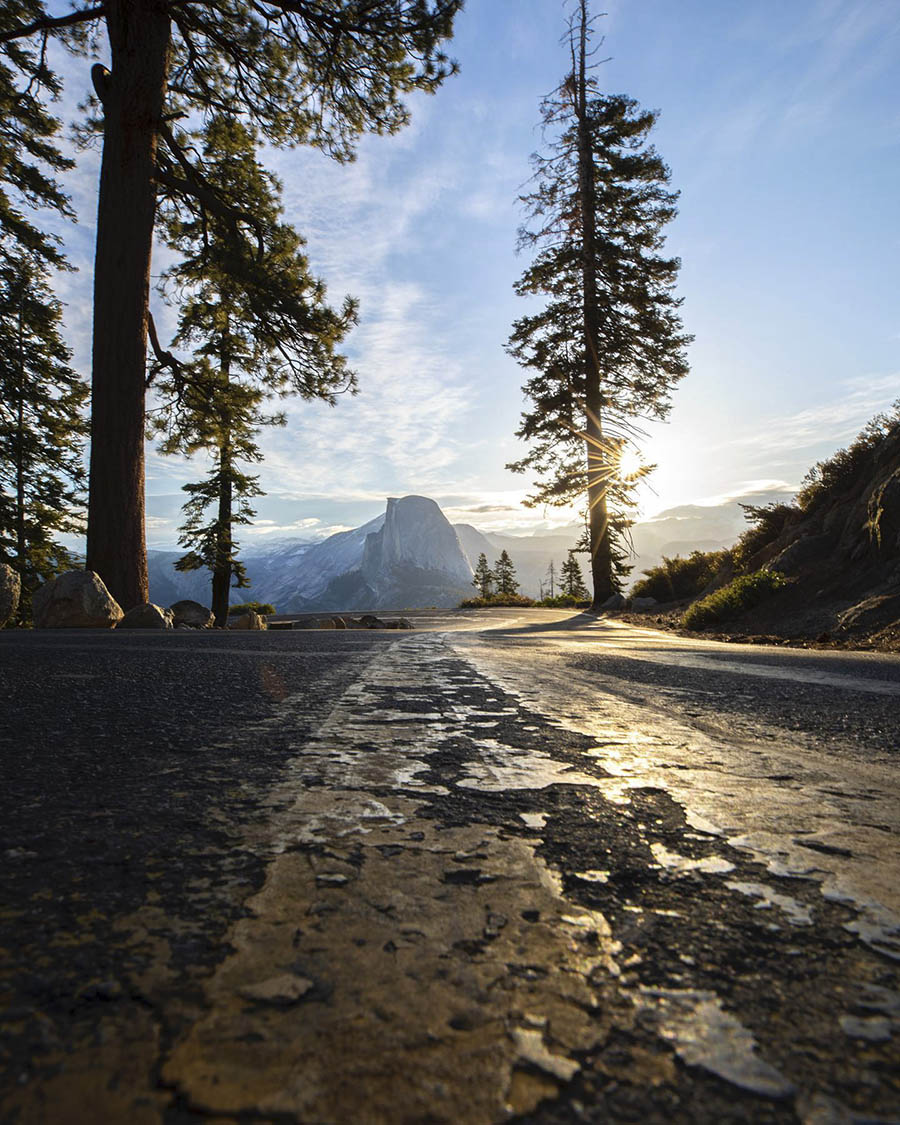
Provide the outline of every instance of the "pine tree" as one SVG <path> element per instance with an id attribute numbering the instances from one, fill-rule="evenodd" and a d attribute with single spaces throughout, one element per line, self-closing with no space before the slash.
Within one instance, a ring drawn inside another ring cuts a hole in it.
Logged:
<path id="1" fill-rule="evenodd" d="M 103 139 L 97 221 L 94 293 L 91 466 L 87 555 L 89 567 L 99 573 L 113 594 L 126 608 L 147 600 L 143 451 L 151 253 L 159 189 L 193 199 L 207 216 L 218 215 L 254 230 L 252 208 L 221 200 L 170 125 L 175 119 L 204 120 L 215 114 L 251 121 L 273 145 L 312 144 L 341 160 L 351 160 L 356 137 L 365 132 L 393 134 L 410 118 L 402 97 L 415 89 L 433 92 L 455 68 L 440 51 L 463 0 L 256 0 L 250 5 L 223 0 L 103 0 L 55 16 L 43 0 L 22 0 L 0 28 L 0 46 L 51 35 L 86 50 L 103 29 L 108 41 L 111 69 L 96 64 L 92 71 Z"/>
<path id="2" fill-rule="evenodd" d="M 495 577 L 493 573 L 490 569 L 485 554 L 481 552 L 474 573 L 473 584 L 479 592 L 481 598 L 487 599 L 491 597 L 493 585 Z"/>
<path id="3" fill-rule="evenodd" d="M 245 568 L 238 562 L 232 524 L 250 522 L 254 514 L 248 499 L 262 494 L 255 478 L 245 475 L 238 462 L 257 462 L 262 458 L 255 438 L 263 425 L 284 423 L 283 415 L 264 416 L 260 409 L 266 398 L 291 394 L 335 403 L 338 393 L 355 391 L 356 377 L 335 349 L 356 318 L 355 303 L 348 299 L 339 313 L 326 305 L 324 285 L 311 275 L 298 233 L 281 221 L 280 184 L 258 164 L 255 135 L 238 121 L 219 116 L 208 123 L 201 141 L 206 180 L 221 199 L 252 201 L 255 225 L 262 236 L 262 253 L 224 216 L 207 217 L 183 200 L 166 200 L 165 229 L 170 246 L 183 256 L 164 276 L 163 289 L 172 299 L 181 298 L 179 325 L 173 346 L 192 348 L 193 360 L 184 364 L 166 351 L 152 370 L 161 404 L 153 413 L 153 429 L 164 434 L 163 453 L 208 451 L 214 462 L 206 480 L 185 487 L 189 494 L 181 542 L 192 550 L 176 564 L 180 570 L 207 566 L 212 572 L 212 608 L 218 624 L 226 624 L 231 580 L 246 586 Z M 206 508 L 213 503 L 217 512 L 211 522 L 204 522 Z"/>
<path id="4" fill-rule="evenodd" d="M 61 305 L 49 289 L 46 266 L 37 256 L 16 262 L 0 261 L 0 558 L 19 572 L 23 589 L 17 620 L 28 619 L 31 597 L 38 585 L 73 565 L 69 552 L 53 538 L 57 534 L 83 532 L 84 480 L 83 452 L 88 427 L 83 413 L 88 395 L 87 385 L 69 365 L 71 354 L 60 336 Z"/>
<path id="5" fill-rule="evenodd" d="M 71 202 L 55 177 L 71 168 L 74 163 L 61 153 L 53 141 L 61 125 L 46 105 L 60 93 L 60 82 L 47 65 L 44 51 L 27 42 L 3 41 L 4 35 L 34 17 L 40 6 L 30 0 L 4 0 L 0 13 L 0 268 L 11 270 L 26 257 L 36 270 L 43 266 L 67 268 L 56 239 L 35 225 L 35 216 L 48 211 L 72 218 Z"/>
<path id="6" fill-rule="evenodd" d="M 493 572 L 498 594 L 505 596 L 514 596 L 520 586 L 515 577 L 515 566 L 504 548 L 499 559 L 495 561 Z"/>
<path id="7" fill-rule="evenodd" d="M 522 198 L 533 226 L 520 232 L 520 246 L 534 249 L 535 258 L 515 288 L 521 296 L 546 295 L 545 309 L 515 321 L 508 347 L 518 362 L 536 372 L 523 387 L 532 407 L 524 413 L 517 435 L 535 444 L 526 457 L 508 467 L 516 471 L 534 470 L 543 478 L 530 502 L 562 504 L 587 495 L 595 606 L 617 590 L 635 484 L 649 468 L 626 474 L 621 467 L 622 454 L 638 432 L 634 420 L 643 417 L 664 418 L 669 411 L 671 389 L 687 372 L 685 349 L 691 338 L 683 333 L 674 288 L 680 261 L 662 256 L 663 228 L 674 218 L 677 193 L 669 190 L 670 172 L 646 138 L 657 118 L 626 96 L 601 94 L 589 63 L 591 27 L 586 0 L 581 0 L 568 32 L 573 68 L 556 90 L 541 103 L 544 132 L 552 138 L 548 155 L 534 157 L 536 189 Z"/>
<path id="8" fill-rule="evenodd" d="M 567 559 L 563 564 L 561 570 L 561 592 L 580 601 L 588 600 L 590 596 L 584 581 L 581 569 L 573 551 L 569 550 Z"/>
<path id="9" fill-rule="evenodd" d="M 547 573 L 547 578 L 549 585 L 549 595 L 551 599 L 555 596 L 556 581 L 557 581 L 555 565 L 554 561 L 551 559 Z"/>
<path id="10" fill-rule="evenodd" d="M 249 503 L 252 498 L 263 494 L 255 477 L 248 476 L 239 466 L 242 462 L 258 462 L 263 458 L 255 439 L 261 426 L 279 422 L 279 418 L 266 418 L 259 413 L 259 406 L 264 396 L 262 392 L 230 380 L 227 371 L 212 372 L 208 367 L 209 382 L 205 384 L 198 377 L 186 395 L 189 399 L 194 395 L 196 415 L 178 445 L 186 452 L 205 450 L 212 453 L 212 467 L 204 480 L 183 486 L 189 497 L 183 508 L 186 519 L 180 530 L 179 544 L 189 551 L 175 563 L 176 570 L 185 571 L 207 568 L 212 574 L 212 609 L 216 625 L 223 626 L 227 624 L 231 588 L 249 586 L 244 565 L 238 558 L 239 545 L 234 538 L 234 525 L 249 525 L 256 513 Z"/>

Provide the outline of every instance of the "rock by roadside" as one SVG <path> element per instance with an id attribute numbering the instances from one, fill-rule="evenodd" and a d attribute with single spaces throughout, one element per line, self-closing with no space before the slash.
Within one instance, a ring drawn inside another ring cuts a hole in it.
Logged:
<path id="1" fill-rule="evenodd" d="M 94 572 L 73 570 L 66 572 L 41 586 L 33 595 L 32 610 L 35 628 L 69 628 L 73 627 L 104 628 L 113 628 L 124 616 L 123 610 L 113 598 L 98 575 Z"/>
<path id="2" fill-rule="evenodd" d="M 116 629 L 173 629 L 173 616 L 171 610 L 165 609 L 152 603 L 145 603 L 131 608 L 117 624 Z"/>
<path id="3" fill-rule="evenodd" d="M 214 623 L 214 618 L 210 609 L 193 600 L 180 600 L 169 607 L 172 617 L 174 627 L 185 625 L 192 628 L 211 628 Z"/>
<path id="4" fill-rule="evenodd" d="M 229 618 L 227 626 L 228 630 L 247 631 L 263 631 L 267 629 L 267 621 L 265 616 L 258 614 L 253 610 L 249 610 L 240 616 Z"/>

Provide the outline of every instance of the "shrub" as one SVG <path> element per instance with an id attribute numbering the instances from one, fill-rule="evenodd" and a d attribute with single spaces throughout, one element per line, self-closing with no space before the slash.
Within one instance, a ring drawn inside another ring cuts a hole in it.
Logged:
<path id="1" fill-rule="evenodd" d="M 631 592 L 632 597 L 651 597 L 662 602 L 696 596 L 712 581 L 716 574 L 728 560 L 730 552 L 726 550 L 706 552 L 695 550 L 686 558 L 677 555 L 673 558 L 663 557 L 661 564 L 643 571 L 644 577 L 636 582 Z"/>
<path id="2" fill-rule="evenodd" d="M 552 597 L 546 597 L 537 603 L 540 607 L 551 608 L 581 608 L 590 606 L 590 601 L 576 598 L 573 594 L 562 594 Z"/>
<path id="3" fill-rule="evenodd" d="M 763 570 L 740 576 L 727 585 L 694 603 L 683 615 L 682 622 L 685 627 L 694 630 L 704 628 L 707 624 L 725 621 L 758 604 L 773 593 L 786 585 L 786 579 L 777 572 Z"/>
<path id="4" fill-rule="evenodd" d="M 751 526 L 740 537 L 732 550 L 732 554 L 735 567 L 739 572 L 745 570 L 752 559 L 756 554 L 778 538 L 789 524 L 797 517 L 801 515 L 800 509 L 793 505 L 776 502 L 764 506 L 756 507 L 744 504 L 740 505 Z"/>
<path id="5" fill-rule="evenodd" d="M 268 603 L 263 603 L 256 601 L 251 601 L 229 606 L 229 616 L 238 614 L 242 614 L 252 610 L 258 614 L 263 615 L 268 615 L 276 613 L 275 607 Z"/>
<path id="6" fill-rule="evenodd" d="M 502 606 L 511 607 L 530 607 L 536 604 L 533 599 L 517 594 L 495 594 L 488 597 L 479 597 L 463 600 L 458 608 L 478 608 Z"/>
<path id="7" fill-rule="evenodd" d="M 831 457 L 817 464 L 806 474 L 796 501 L 803 511 L 810 512 L 817 508 L 833 494 L 844 492 L 853 486 L 863 473 L 868 471 L 876 456 L 878 449 L 886 440 L 900 436 L 900 399 L 887 412 L 878 415 L 867 424 L 848 448 L 839 450 Z"/>

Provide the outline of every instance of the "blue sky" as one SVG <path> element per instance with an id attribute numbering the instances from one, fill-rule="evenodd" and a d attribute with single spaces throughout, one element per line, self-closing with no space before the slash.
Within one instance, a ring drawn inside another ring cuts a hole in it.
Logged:
<path id="1" fill-rule="evenodd" d="M 669 423 L 649 426 L 645 455 L 659 466 L 643 502 L 644 517 L 683 502 L 711 504 L 746 495 L 795 489 L 809 466 L 852 438 L 868 418 L 900 397 L 900 315 L 896 264 L 900 257 L 900 9 L 895 0 L 614 0 L 606 5 L 600 86 L 661 111 L 654 139 L 682 196 L 667 246 L 683 259 L 680 287 L 686 329 L 694 334 L 690 375 L 679 387 Z M 528 155 L 540 146 L 538 102 L 565 73 L 564 4 L 557 0 L 467 0 L 451 49 L 462 71 L 433 97 L 413 99 L 413 124 L 394 138 L 364 138 L 355 164 L 340 167 L 313 151 L 271 152 L 267 158 L 283 180 L 287 216 L 308 239 L 310 259 L 336 301 L 347 292 L 361 298 L 361 322 L 346 347 L 360 378 L 361 394 L 332 410 L 320 404 L 288 403 L 289 427 L 265 434 L 258 525 L 247 534 L 315 536 L 359 523 L 383 510 L 385 496 L 418 492 L 434 497 L 454 520 L 518 533 L 569 522 L 571 511 L 522 509 L 529 482 L 503 468 L 523 453 L 515 438 L 524 373 L 502 350 L 512 322 L 526 307 L 511 289 L 528 260 L 516 257 L 517 197 L 529 174 Z M 96 156 L 87 154 L 70 184 L 84 218 L 65 238 L 81 271 L 61 284 L 77 361 L 87 371 Z M 203 464 L 161 458 L 148 449 L 148 537 L 154 545 L 175 542 L 181 484 L 202 474 Z M 88 66 L 67 61 L 67 101 L 80 98 Z M 156 300 L 157 322 L 173 323 Z"/>

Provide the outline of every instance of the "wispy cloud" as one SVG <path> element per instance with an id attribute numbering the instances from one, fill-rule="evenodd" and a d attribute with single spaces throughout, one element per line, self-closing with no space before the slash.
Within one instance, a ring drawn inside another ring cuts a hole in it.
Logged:
<path id="1" fill-rule="evenodd" d="M 749 429 L 735 433 L 728 441 L 712 446 L 710 452 L 730 450 L 738 445 L 753 450 L 752 463 L 767 462 L 774 455 L 788 452 L 793 457 L 803 459 L 804 453 L 827 446 L 833 449 L 852 439 L 874 415 L 889 408 L 894 400 L 900 399 L 900 372 L 887 375 L 853 378 L 845 381 L 837 398 L 791 415 L 777 415 L 756 423 Z"/>
<path id="2" fill-rule="evenodd" d="M 340 524 L 322 525 L 321 520 L 317 519 L 300 520 L 289 523 L 279 524 L 270 520 L 263 520 L 257 521 L 245 528 L 245 533 L 259 539 L 272 535 L 309 540 L 322 540 L 340 532 L 351 530 L 351 526 Z"/>
<path id="3" fill-rule="evenodd" d="M 298 402 L 286 403 L 288 426 L 267 436 L 267 458 L 261 472 L 264 488 L 308 496 L 315 494 L 357 495 L 377 480 L 384 482 L 382 497 L 388 491 L 421 491 L 443 486 L 446 471 L 462 453 L 461 420 L 471 405 L 473 395 L 459 364 L 451 358 L 452 348 L 438 325 L 438 310 L 422 289 L 411 284 L 388 284 L 376 300 L 370 319 L 362 325 L 352 347 L 361 378 L 361 394 L 343 399 L 337 409 Z"/>
<path id="4" fill-rule="evenodd" d="M 697 157 L 692 176 L 723 167 L 722 162 L 763 147 L 813 144 L 817 138 L 833 132 L 837 124 L 852 114 L 855 144 L 882 143 L 885 120 L 856 117 L 853 100 L 858 90 L 890 73 L 895 64 L 900 30 L 896 0 L 822 0 L 818 3 L 784 5 L 774 17 L 771 7 L 745 6 L 740 16 L 729 20 L 724 43 L 716 38 L 716 51 L 726 50 L 735 63 L 730 72 L 723 72 L 711 107 L 693 132 L 692 144 Z"/>
<path id="5" fill-rule="evenodd" d="M 741 482 L 738 486 L 723 493 L 701 498 L 695 501 L 697 507 L 715 507 L 743 502 L 752 499 L 767 502 L 771 499 L 789 500 L 799 490 L 800 484 L 774 479 L 760 479 Z"/>

